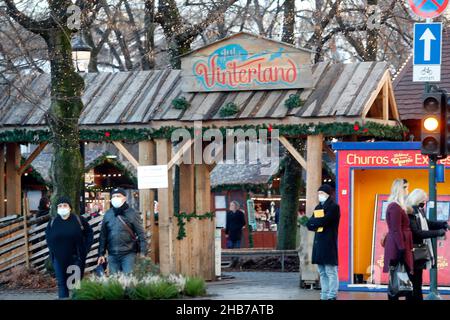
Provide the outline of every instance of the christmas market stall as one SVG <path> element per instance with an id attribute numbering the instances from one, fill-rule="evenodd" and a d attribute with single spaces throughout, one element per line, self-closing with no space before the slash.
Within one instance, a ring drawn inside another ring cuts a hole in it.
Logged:
<path id="1" fill-rule="evenodd" d="M 406 179 L 409 183 L 409 192 L 418 187 L 428 192 L 428 157 L 420 153 L 420 142 L 338 142 L 333 144 L 333 149 L 337 151 L 336 171 L 337 175 L 336 179 L 337 183 L 336 195 L 341 211 L 341 216 L 339 230 L 339 275 L 341 290 L 386 290 L 388 281 L 388 274 L 382 272 L 384 251 L 380 240 L 387 231 L 387 225 L 385 218 L 388 198 L 393 180 L 399 178 Z M 449 291 L 450 283 L 450 239 L 440 238 L 438 242 L 437 263 L 439 278 L 439 285 L 443 291 Z M 450 171 L 441 169 L 442 174 L 440 178 L 443 182 L 437 184 L 437 210 L 438 220 L 449 221 L 450 207 Z M 450 167 L 450 158 L 439 160 L 439 164 L 446 168 Z M 429 285 L 429 273 L 424 271 L 424 285 Z"/>
<path id="2" fill-rule="evenodd" d="M 87 73 L 82 75 L 85 82 L 82 98 L 84 106 L 79 121 L 81 143 L 109 143 L 138 171 L 139 205 L 149 237 L 152 259 L 158 263 L 163 274 L 176 272 L 200 276 L 208 280 L 214 279 L 216 274 L 216 221 L 211 194 L 210 174 L 216 163 L 202 161 L 201 153 L 209 154 L 219 160 L 223 159 L 225 153 L 211 146 L 222 143 L 234 145 L 234 140 L 228 139 L 230 133 L 245 132 L 250 140 L 249 129 L 259 134 L 256 140 L 262 145 L 267 140 L 272 148 L 281 144 L 306 172 L 306 212 L 312 212 L 317 202 L 317 190 L 322 182 L 322 152 L 333 153 L 324 142 L 333 139 L 368 139 L 377 138 L 399 140 L 404 138 L 404 127 L 400 125 L 388 65 L 384 62 L 363 62 L 344 64 L 333 64 L 326 62 L 311 65 L 312 51 L 273 40 L 242 32 L 190 52 L 182 58 L 182 70 L 160 70 L 108 73 Z M 27 167 L 53 138 L 48 128 L 46 114 L 50 104 L 50 76 L 46 74 L 31 74 L 9 79 L 11 84 L 0 86 L 0 163 L 5 163 L 0 169 L 0 199 L 7 198 L 7 206 L 0 200 L 0 215 L 21 214 L 21 185 L 20 144 L 33 144 L 39 146 L 26 160 Z M 301 231 L 300 239 L 301 276 L 303 280 L 318 281 L 317 270 L 310 263 L 312 233 Z M 156 187 L 146 174 L 154 169 L 164 177 Z M 292 144 L 297 139 L 303 139 L 306 150 L 299 152 Z M 154 201 L 158 198 L 158 226 L 154 220 Z M 271 152 L 269 159 L 276 160 L 278 155 Z M 132 145 L 138 152 L 129 152 Z M 23 90 L 35 93 L 24 95 Z M 27 254 L 25 250 L 16 254 Z"/>

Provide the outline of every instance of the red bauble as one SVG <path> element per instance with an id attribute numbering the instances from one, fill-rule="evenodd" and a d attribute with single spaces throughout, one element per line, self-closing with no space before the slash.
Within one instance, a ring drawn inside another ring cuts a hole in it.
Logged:
<path id="1" fill-rule="evenodd" d="M 110 137 L 111 135 L 111 133 L 109 132 L 105 132 L 105 134 L 103 134 L 107 137 Z"/>
<path id="2" fill-rule="evenodd" d="M 370 130 L 367 128 L 366 128 L 362 130 L 364 131 L 362 132 L 366 133 Z"/>
<path id="3" fill-rule="evenodd" d="M 271 133 L 272 131 L 272 125 L 269 125 L 268 128 L 268 132 Z"/>
<path id="4" fill-rule="evenodd" d="M 360 129 L 360 128 L 358 124 L 355 124 L 353 128 L 355 132 L 356 131 L 359 131 Z"/>

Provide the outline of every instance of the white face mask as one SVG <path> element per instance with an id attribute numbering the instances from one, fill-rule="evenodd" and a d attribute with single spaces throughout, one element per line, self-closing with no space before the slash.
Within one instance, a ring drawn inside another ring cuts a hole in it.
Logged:
<path id="1" fill-rule="evenodd" d="M 119 208 L 123 205 L 124 201 L 120 198 L 115 197 L 117 198 L 112 198 L 111 203 L 114 208 Z"/>
<path id="2" fill-rule="evenodd" d="M 318 198 L 319 202 L 323 203 L 327 200 L 329 196 L 328 195 L 324 195 L 322 194 L 318 196 Z"/>
<path id="3" fill-rule="evenodd" d="M 62 218 L 66 218 L 70 213 L 70 208 L 59 208 L 58 207 L 57 212 Z"/>

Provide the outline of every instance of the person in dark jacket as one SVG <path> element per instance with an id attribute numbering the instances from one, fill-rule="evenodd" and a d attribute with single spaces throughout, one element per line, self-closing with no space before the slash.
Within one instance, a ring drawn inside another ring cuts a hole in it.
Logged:
<path id="1" fill-rule="evenodd" d="M 74 274 L 73 266 L 78 266 L 80 273 L 80 281 L 83 276 L 84 272 L 86 257 L 89 252 L 93 242 L 93 230 L 86 220 L 72 212 L 72 205 L 68 197 L 60 197 L 57 202 L 57 216 L 49 221 L 46 231 L 46 238 L 52 263 L 58 283 L 58 298 L 63 299 L 69 297 L 69 289 L 67 283 L 68 278 Z"/>
<path id="2" fill-rule="evenodd" d="M 147 243 L 140 213 L 128 206 L 125 190 L 116 187 L 111 194 L 111 200 L 112 208 L 107 211 L 104 215 L 100 233 L 99 254 L 98 265 L 104 264 L 106 260 L 106 252 L 108 252 L 108 262 L 110 274 L 119 273 L 117 272 L 132 273 L 136 262 L 136 257 L 138 253 L 142 256 L 145 256 L 147 252 Z"/>
<path id="3" fill-rule="evenodd" d="M 321 300 L 336 300 L 339 286 L 338 273 L 338 231 L 340 216 L 340 209 L 331 196 L 332 192 L 331 186 L 324 184 L 318 190 L 318 197 L 319 203 L 315 209 L 316 214 L 309 219 L 306 225 L 309 230 L 315 232 L 314 242 L 312 254 L 312 264 L 317 264 L 320 276 L 321 290 Z M 323 209 L 323 217 L 315 217 L 320 215 Z"/>
<path id="4" fill-rule="evenodd" d="M 48 215 L 50 210 L 50 200 L 46 197 L 42 197 L 39 202 L 38 211 L 36 215 L 36 218 L 39 218 Z"/>
<path id="5" fill-rule="evenodd" d="M 435 263 L 435 259 L 431 239 L 444 236 L 448 228 L 448 223 L 445 221 L 429 221 L 426 217 L 424 208 L 428 198 L 426 192 L 421 189 L 414 189 L 409 195 L 406 201 L 406 205 L 408 210 L 408 215 L 413 238 L 413 246 L 426 244 L 430 255 L 430 260 L 426 261 L 418 261 L 414 260 L 413 269 L 411 280 L 413 284 L 413 289 L 412 300 L 419 301 L 423 300 L 422 286 L 423 280 L 423 270 L 431 267 Z"/>
<path id="6" fill-rule="evenodd" d="M 234 248 L 240 248 L 241 245 L 242 231 L 246 224 L 245 217 L 244 213 L 240 209 L 240 204 L 236 201 L 231 201 L 230 205 L 230 209 L 226 215 L 226 227 L 225 232 L 227 239 L 227 248 L 231 249 Z"/>
<path id="7" fill-rule="evenodd" d="M 410 278 L 411 278 L 413 271 L 413 254 L 412 256 L 413 243 L 412 234 L 408 216 L 406 212 L 406 208 L 405 199 L 408 194 L 409 182 L 405 179 L 395 179 L 391 188 L 391 193 L 388 200 L 390 202 L 386 210 L 386 220 L 388 227 L 388 232 L 385 241 L 384 261 L 383 272 L 389 272 L 390 267 L 394 267 L 399 264 L 403 264 Z M 398 300 L 399 296 L 388 292 L 388 300 Z M 412 295 L 407 294 L 406 297 L 407 300 L 411 299 Z"/>

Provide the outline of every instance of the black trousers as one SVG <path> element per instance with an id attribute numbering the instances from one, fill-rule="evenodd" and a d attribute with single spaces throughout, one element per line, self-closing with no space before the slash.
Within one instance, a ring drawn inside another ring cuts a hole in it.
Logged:
<path id="1" fill-rule="evenodd" d="M 414 274 L 410 276 L 410 279 L 413 285 L 413 293 L 411 299 L 415 301 L 422 301 L 423 299 L 422 287 L 423 281 L 423 269 L 419 268 L 421 269 L 414 269 Z"/>

